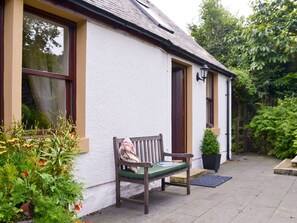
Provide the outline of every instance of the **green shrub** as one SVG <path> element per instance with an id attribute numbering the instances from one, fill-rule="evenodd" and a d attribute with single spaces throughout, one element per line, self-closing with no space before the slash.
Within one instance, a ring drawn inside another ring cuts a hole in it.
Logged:
<path id="1" fill-rule="evenodd" d="M 24 220 L 28 218 L 22 212 L 21 205 L 27 202 L 31 201 L 34 207 L 34 215 L 29 217 L 34 219 L 34 222 L 51 223 L 53 222 L 58 223 L 70 222 L 76 219 L 75 204 L 79 203 L 82 199 L 83 184 L 76 181 L 73 173 L 74 161 L 77 156 L 79 151 L 78 144 L 78 138 L 75 132 L 75 126 L 65 119 L 60 117 L 56 125 L 49 129 L 43 131 L 42 135 L 36 125 L 31 131 L 26 130 L 21 123 L 15 123 L 8 128 L 0 127 L 0 223 L 14 222 L 21 219 Z"/>
<path id="2" fill-rule="evenodd" d="M 293 158 L 296 154 L 297 150 L 297 97 L 292 97 L 290 98 L 286 98 L 283 100 L 278 100 L 278 105 L 274 107 L 270 106 L 264 106 L 262 105 L 260 109 L 247 127 L 251 129 L 252 131 L 255 144 L 259 151 L 275 156 L 281 159 L 289 158 Z"/>
<path id="3" fill-rule="evenodd" d="M 215 155 L 219 154 L 220 150 L 220 146 L 216 136 L 210 129 L 206 129 L 204 133 L 204 134 L 201 147 L 202 154 L 207 155 Z"/>

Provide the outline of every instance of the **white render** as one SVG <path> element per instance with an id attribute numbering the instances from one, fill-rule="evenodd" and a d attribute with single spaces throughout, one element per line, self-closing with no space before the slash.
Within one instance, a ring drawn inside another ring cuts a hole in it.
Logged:
<path id="1" fill-rule="evenodd" d="M 86 95 L 86 135 L 90 141 L 89 152 L 82 154 L 78 160 L 77 171 L 77 177 L 84 182 L 87 189 L 84 195 L 84 207 L 79 214 L 85 215 L 99 210 L 115 203 L 115 197 L 113 141 L 112 137 L 139 136 L 146 136 L 162 133 L 164 138 L 164 146 L 166 151 L 171 152 L 171 64 L 172 56 L 159 47 L 150 44 L 127 33 L 109 28 L 99 23 L 87 22 L 87 46 Z M 206 94 L 205 83 L 196 81 L 195 74 L 200 71 L 200 66 L 187 62 L 193 66 L 193 87 L 193 150 L 194 155 L 193 168 L 202 167 L 201 160 L 200 146 L 205 126 Z M 219 139 L 221 145 L 222 161 L 226 160 L 226 86 L 227 77 L 219 74 L 219 125 L 221 132 Z M 142 192 L 142 187 L 128 184 L 122 184 L 122 195 L 129 196 Z M 159 186 L 158 181 L 150 186 L 152 187 Z"/>
<path id="2" fill-rule="evenodd" d="M 227 153 L 227 135 L 226 137 L 227 129 L 227 81 L 228 77 L 221 75 L 219 75 L 218 79 L 219 77 L 218 83 L 219 81 L 218 90 L 218 117 L 218 125 L 220 129 L 220 134 L 218 138 L 220 145 L 221 161 L 221 162 L 225 162 L 226 161 Z"/>

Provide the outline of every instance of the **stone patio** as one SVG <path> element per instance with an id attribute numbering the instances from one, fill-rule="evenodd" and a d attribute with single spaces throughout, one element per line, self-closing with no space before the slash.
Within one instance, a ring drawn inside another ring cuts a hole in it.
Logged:
<path id="1" fill-rule="evenodd" d="M 234 161 L 229 161 L 222 165 L 217 174 L 234 177 L 232 179 L 216 188 L 209 188 L 197 186 L 191 186 L 191 195 L 187 196 L 184 188 L 167 187 L 165 192 L 158 190 L 150 192 L 150 212 L 147 216 L 143 214 L 143 206 L 127 203 L 123 203 L 121 208 L 116 208 L 113 206 L 106 208 L 95 214 L 84 217 L 83 220 L 95 223 L 103 222 L 112 223 L 116 222 L 139 223 L 147 222 L 182 223 L 222 223 L 226 222 L 243 223 L 257 222 L 284 223 L 297 222 L 297 176 L 278 175 L 273 173 L 273 168 L 282 161 L 280 160 L 253 154 L 245 154 L 237 156 L 233 156 Z"/>

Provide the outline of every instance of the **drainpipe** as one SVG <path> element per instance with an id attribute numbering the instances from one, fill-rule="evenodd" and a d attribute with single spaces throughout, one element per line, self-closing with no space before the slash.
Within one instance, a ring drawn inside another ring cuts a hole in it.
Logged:
<path id="1" fill-rule="evenodd" d="M 227 130 L 226 134 L 227 140 L 227 160 L 230 160 L 230 150 L 231 152 L 230 145 L 230 134 L 231 136 L 230 131 L 231 128 L 230 123 L 230 114 L 231 116 L 230 105 L 231 104 L 230 101 L 231 97 L 230 90 L 230 83 L 232 79 L 232 77 L 228 78 L 226 82 L 227 86 L 227 95 L 226 93 L 227 99 Z"/>

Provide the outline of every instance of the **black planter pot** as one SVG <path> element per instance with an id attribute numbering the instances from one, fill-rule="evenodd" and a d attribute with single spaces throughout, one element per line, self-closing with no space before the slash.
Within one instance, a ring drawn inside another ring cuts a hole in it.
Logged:
<path id="1" fill-rule="evenodd" d="M 202 155 L 203 164 L 203 168 L 206 169 L 215 170 L 213 171 L 217 172 L 220 166 L 221 154 L 217 154 L 219 155 Z"/>

